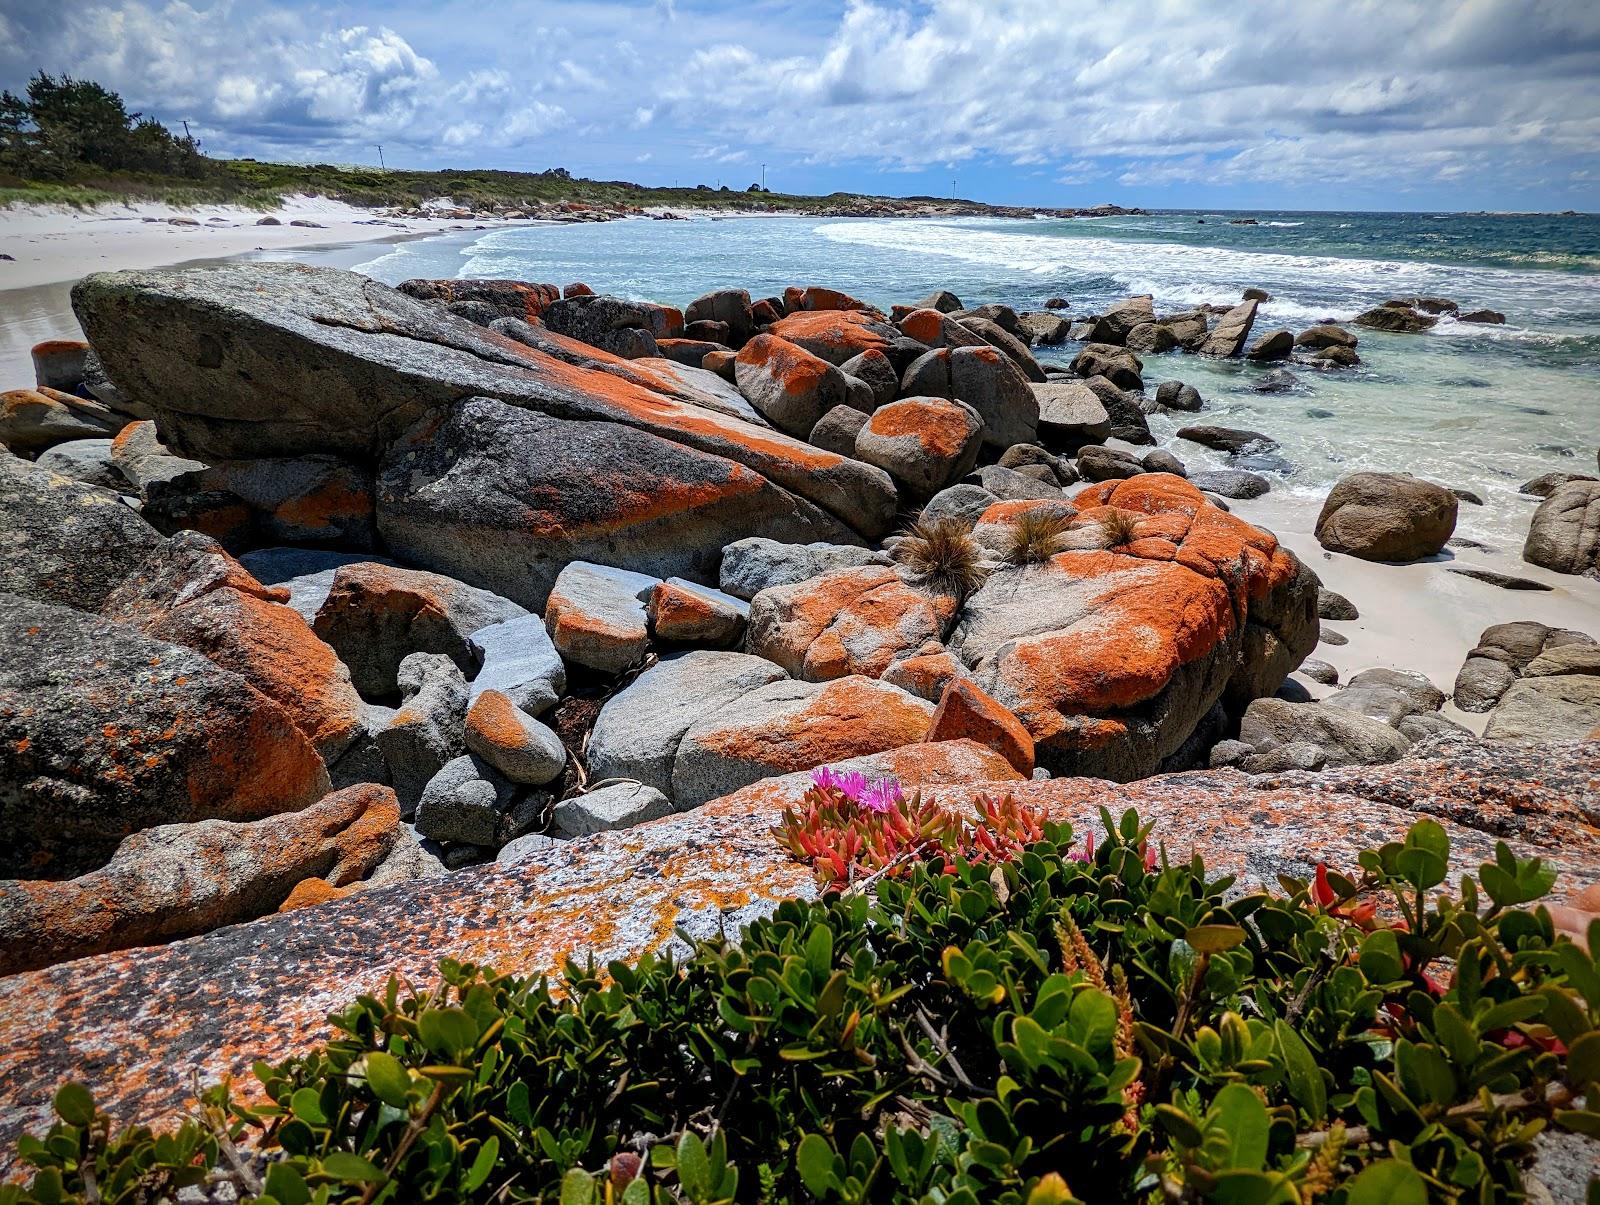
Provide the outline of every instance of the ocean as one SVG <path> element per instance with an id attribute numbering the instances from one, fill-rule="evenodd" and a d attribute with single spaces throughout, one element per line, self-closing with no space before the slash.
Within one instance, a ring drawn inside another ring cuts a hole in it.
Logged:
<path id="1" fill-rule="evenodd" d="M 712 287 L 737 286 L 763 297 L 794 284 L 825 283 L 886 307 L 946 287 L 969 305 L 996 302 L 1032 309 L 1059 295 L 1070 302 L 1069 314 L 1093 313 L 1127 294 L 1151 293 L 1159 312 L 1237 300 L 1246 286 L 1268 290 L 1255 330 L 1300 329 L 1325 318 L 1343 322 L 1391 296 L 1440 296 L 1507 315 L 1503 327 L 1460 323 L 1446 318 L 1424 335 L 1359 331 L 1361 367 L 1326 372 L 1290 365 L 1298 383 L 1287 393 L 1263 394 L 1254 387 L 1273 367 L 1172 353 L 1144 357 L 1147 391 L 1170 377 L 1195 385 L 1207 401 L 1202 420 L 1263 431 L 1280 441 L 1283 464 L 1271 477 L 1280 502 L 1317 500 L 1344 473 L 1364 469 L 1410 472 L 1479 493 L 1485 506 L 1463 506 L 1458 532 L 1508 550 L 1520 546 L 1534 502 L 1518 495 L 1518 484 L 1551 470 L 1595 473 L 1600 430 L 1600 218 L 1593 216 L 1253 212 L 1247 213 L 1161 212 L 1149 215 L 1086 220 L 735 218 L 496 228 L 343 252 L 345 262 L 386 283 L 413 277 L 506 277 L 563 283 L 580 279 L 598 291 L 680 305 Z M 1191 416 L 1157 416 L 1150 421 L 1158 440 L 1192 467 L 1224 467 L 1227 459 L 1173 435 Z M 1070 344 L 1039 351 L 1046 361 L 1068 361 L 1076 349 Z"/>

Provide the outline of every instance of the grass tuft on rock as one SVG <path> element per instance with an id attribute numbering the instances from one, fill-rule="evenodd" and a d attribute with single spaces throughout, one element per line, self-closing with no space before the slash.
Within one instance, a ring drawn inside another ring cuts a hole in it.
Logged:
<path id="1" fill-rule="evenodd" d="M 1058 507 L 1041 507 L 1022 512 L 1014 518 L 1000 538 L 999 556 L 1002 561 L 1013 566 L 1021 567 L 1043 563 L 1068 547 L 1066 533 L 1075 513 Z"/>
<path id="2" fill-rule="evenodd" d="M 895 546 L 894 556 L 905 568 L 934 587 L 963 599 L 981 585 L 989 572 L 982 548 L 963 525 L 954 518 L 920 519 L 913 522 Z"/>

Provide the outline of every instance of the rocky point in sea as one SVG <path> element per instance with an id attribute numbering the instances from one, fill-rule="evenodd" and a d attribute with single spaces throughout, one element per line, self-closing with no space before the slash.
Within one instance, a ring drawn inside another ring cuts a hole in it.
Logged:
<path id="1" fill-rule="evenodd" d="M 1285 682 L 1315 648 L 1335 598 L 1278 538 L 1226 509 L 1268 487 L 1246 467 L 1196 476 L 1152 441 L 1147 414 L 1204 406 L 1188 386 L 1144 396 L 1144 355 L 1355 360 L 1356 336 L 1330 325 L 1251 338 L 1257 303 L 1163 315 L 1142 297 L 1076 322 L 936 294 L 888 312 L 819 284 L 764 297 L 722 288 L 676 307 L 521 281 L 410 281 L 394 289 L 349 272 L 282 264 L 227 265 L 89 276 L 72 293 L 86 341 L 41 345 L 38 380 L 0 400 L 0 986 L 0 1161 L 47 1120 L 49 1094 L 66 1075 L 83 1075 L 122 1120 L 160 1122 L 181 1109 L 193 1086 L 324 1038 L 328 1008 L 399 973 L 423 981 L 444 956 L 526 973 L 669 946 L 678 930 L 709 935 L 813 884 L 766 832 L 815 766 L 856 767 L 956 801 L 1004 791 L 1081 824 L 1099 807 L 1139 807 L 1174 851 L 1194 849 L 1251 884 L 1350 860 L 1426 813 L 1446 825 L 1463 866 L 1491 856 L 1496 839 L 1550 859 L 1566 897 L 1597 864 L 1599 677 L 1591 636 L 1527 623 L 1486 630 L 1451 691 L 1457 709 L 1488 714 L 1486 743 L 1445 715 L 1446 691 L 1416 674 L 1368 670 L 1316 702 Z M 1416 477 L 1365 473 L 1339 483 L 1317 527 L 1325 547 L 1378 562 L 1434 556 L 1454 528 L 1456 496 Z M 1556 482 L 1532 523 L 1527 558 L 1566 573 L 1595 572 L 1592 482 Z M 1190 435 L 1242 457 L 1269 451 L 1270 436 L 1197 423 Z M 1043 365 L 1036 347 L 1077 339 L 1071 370 Z"/>

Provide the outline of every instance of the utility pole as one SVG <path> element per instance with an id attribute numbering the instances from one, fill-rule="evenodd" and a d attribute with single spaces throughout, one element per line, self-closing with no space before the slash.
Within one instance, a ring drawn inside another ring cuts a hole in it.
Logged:
<path id="1" fill-rule="evenodd" d="M 192 140 L 189 127 L 189 121 L 186 119 L 180 119 L 180 123 L 184 126 L 186 140 Z"/>
<path id="2" fill-rule="evenodd" d="M 955 200 L 957 193 L 957 179 L 953 176 L 952 181 L 951 197 Z"/>
<path id="3" fill-rule="evenodd" d="M 765 182 L 767 165 L 763 162 L 761 165 L 761 188 L 763 192 L 766 191 L 766 186 Z"/>
<path id="4" fill-rule="evenodd" d="M 386 170 L 386 166 L 384 162 L 382 144 L 375 144 L 380 160 L 380 170 Z"/>

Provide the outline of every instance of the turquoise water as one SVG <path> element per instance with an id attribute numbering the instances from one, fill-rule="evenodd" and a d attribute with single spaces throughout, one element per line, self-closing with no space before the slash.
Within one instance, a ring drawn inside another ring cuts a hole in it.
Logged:
<path id="1" fill-rule="evenodd" d="M 1261 430 L 1278 438 L 1288 467 L 1275 478 L 1275 491 L 1291 497 L 1320 498 L 1338 475 L 1361 468 L 1409 471 L 1481 493 L 1489 505 L 1463 508 L 1460 531 L 1504 546 L 1520 542 L 1532 505 L 1516 493 L 1517 484 L 1552 469 L 1594 472 L 1600 438 L 1600 217 L 1283 213 L 1232 214 L 1162 213 L 1149 216 L 1078 221 L 737 219 L 506 228 L 399 244 L 356 265 L 388 283 L 411 277 L 510 277 L 563 283 L 580 279 L 599 291 L 680 304 L 713 287 L 740 286 L 760 297 L 792 284 L 826 283 L 885 306 L 948 287 L 970 305 L 997 301 L 1031 309 L 1058 295 L 1084 314 L 1131 293 L 1152 293 L 1159 311 L 1236 301 L 1244 287 L 1265 288 L 1274 298 L 1261 307 L 1256 331 L 1348 318 L 1385 298 L 1415 294 L 1450 296 L 1467 309 L 1488 307 L 1507 314 L 1502 328 L 1443 321 L 1426 335 L 1360 334 L 1361 368 L 1334 373 L 1291 367 L 1300 382 L 1289 394 L 1261 394 L 1253 386 L 1268 369 L 1174 354 L 1145 357 L 1147 387 L 1172 376 L 1193 383 L 1207 400 L 1207 420 Z M 1221 465 L 1222 458 L 1172 437 L 1178 422 L 1153 416 L 1156 436 L 1192 466 Z M 1229 217 L 1255 216 L 1259 226 L 1229 225 Z M 1043 357 L 1070 359 L 1070 344 Z"/>

